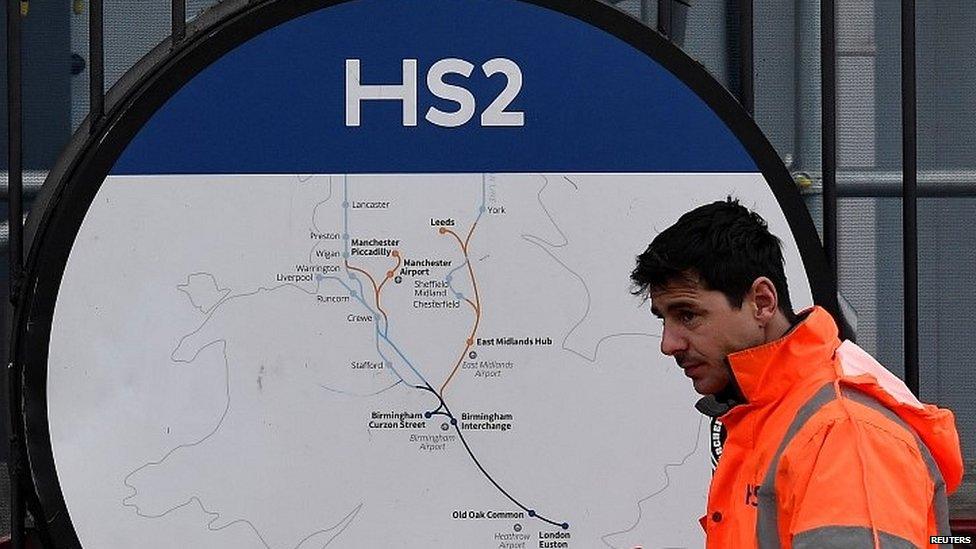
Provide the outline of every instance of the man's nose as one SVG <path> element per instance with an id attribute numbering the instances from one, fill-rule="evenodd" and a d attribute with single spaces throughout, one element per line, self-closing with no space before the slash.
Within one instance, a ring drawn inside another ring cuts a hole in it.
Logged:
<path id="1" fill-rule="evenodd" d="M 686 350 L 687 343 L 683 336 L 681 336 L 680 331 L 669 327 L 666 322 L 662 332 L 661 343 L 661 352 L 666 355 L 672 356 L 676 353 Z"/>

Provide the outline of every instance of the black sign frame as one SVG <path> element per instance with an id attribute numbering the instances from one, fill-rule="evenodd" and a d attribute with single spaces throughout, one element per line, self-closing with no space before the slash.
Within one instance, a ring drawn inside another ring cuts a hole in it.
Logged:
<path id="1" fill-rule="evenodd" d="M 134 67 L 107 96 L 105 118 L 85 121 L 47 179 L 27 228 L 28 248 L 23 292 L 15 312 L 11 338 L 12 358 L 23 385 L 20 403 L 22 423 L 13 427 L 22 433 L 35 490 L 44 515 L 36 521 L 45 526 L 58 547 L 81 547 L 67 510 L 55 467 L 47 416 L 47 360 L 54 310 L 68 257 L 83 220 L 103 181 L 130 141 L 156 111 L 196 74 L 241 44 L 264 31 L 315 10 L 327 8 L 355 0 L 268 0 L 256 2 L 227 1 L 206 12 L 188 26 L 186 38 L 176 43 L 168 39 Z M 748 112 L 707 70 L 660 34 L 617 9 L 597 1 L 563 0 L 518 0 L 572 16 L 626 42 L 666 68 L 700 97 L 720 118 L 745 147 L 769 185 L 790 226 L 804 263 L 815 301 L 839 318 L 835 285 L 815 227 L 786 167 Z"/>

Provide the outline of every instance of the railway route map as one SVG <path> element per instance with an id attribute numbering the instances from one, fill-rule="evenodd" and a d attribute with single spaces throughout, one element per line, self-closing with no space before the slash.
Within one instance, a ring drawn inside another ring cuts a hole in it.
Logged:
<path id="1" fill-rule="evenodd" d="M 804 270 L 782 211 L 760 174 L 602 173 L 415 173 L 411 174 L 172 175 L 110 176 L 101 187 L 77 236 L 62 282 L 51 334 L 48 388 L 50 427 L 64 498 L 83 547 L 245 547 L 276 549 L 392 547 L 553 548 L 698 547 L 704 540 L 696 518 L 703 512 L 710 471 L 709 424 L 692 408 L 697 396 L 672 360 L 660 354 L 660 324 L 630 289 L 628 273 L 649 239 L 694 206 L 733 195 L 766 217 L 784 243 L 788 276 L 798 308 L 813 303 Z"/>

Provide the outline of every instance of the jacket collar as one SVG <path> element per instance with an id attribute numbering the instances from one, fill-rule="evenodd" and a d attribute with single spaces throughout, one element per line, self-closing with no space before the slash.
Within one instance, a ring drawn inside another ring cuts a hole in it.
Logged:
<path id="1" fill-rule="evenodd" d="M 759 405 L 776 400 L 801 380 L 822 375 L 832 375 L 831 358 L 839 343 L 837 325 L 829 313 L 821 307 L 817 306 L 802 312 L 800 316 L 807 315 L 782 338 L 728 355 L 727 359 L 739 388 L 748 403 Z M 821 369 L 829 368 L 829 372 L 817 372 L 818 365 Z"/>

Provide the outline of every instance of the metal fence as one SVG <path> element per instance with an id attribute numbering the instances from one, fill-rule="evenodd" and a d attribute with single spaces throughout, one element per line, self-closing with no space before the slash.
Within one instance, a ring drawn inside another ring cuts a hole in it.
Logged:
<path id="1" fill-rule="evenodd" d="M 976 3 L 960 0 L 916 6 L 914 1 L 846 0 L 613 0 L 609 3 L 648 24 L 683 47 L 733 92 L 754 116 L 795 176 L 821 234 L 842 296 L 857 311 L 857 336 L 860 343 L 926 399 L 954 409 L 958 417 L 968 472 L 976 472 L 976 371 L 968 366 L 976 350 L 970 327 L 976 324 L 976 294 L 968 284 L 976 265 L 976 155 L 971 151 L 976 137 L 976 72 L 971 53 L 976 50 Z M 95 128 L 104 113 L 105 92 L 141 57 L 164 39 L 177 43 L 186 35 L 186 24 L 217 2 L 194 0 L 143 2 L 81 0 L 65 3 L 6 1 L 5 144 L 0 195 L 9 220 L 0 229 L 0 242 L 9 251 L 0 273 L 8 279 L 10 300 L 16 299 L 23 256 L 23 215 L 61 150 L 78 127 Z M 952 502 L 954 517 L 976 518 L 976 483 L 969 474 Z M 15 526 L 23 521 L 19 455 L 10 455 Z M 8 379 L 10 393 L 16 395 L 18 380 Z"/>

